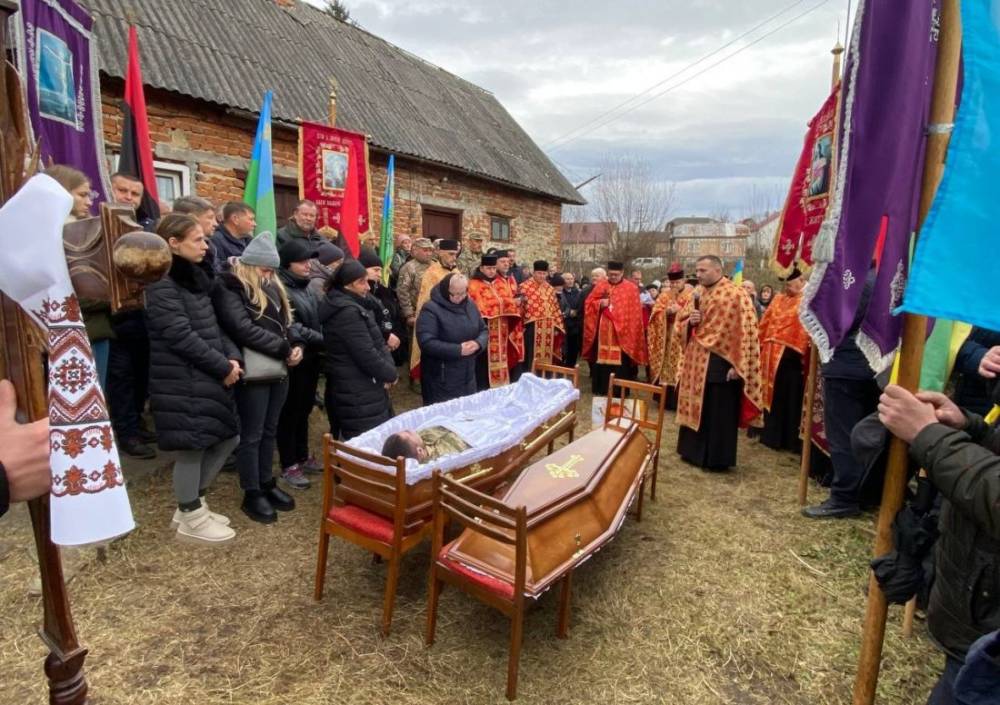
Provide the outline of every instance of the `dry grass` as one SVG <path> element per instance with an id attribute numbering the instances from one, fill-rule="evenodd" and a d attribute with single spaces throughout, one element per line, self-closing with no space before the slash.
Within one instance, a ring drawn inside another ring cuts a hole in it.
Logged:
<path id="1" fill-rule="evenodd" d="M 385 567 L 355 547 L 333 542 L 324 602 L 311 600 L 320 497 L 319 487 L 295 494 L 300 507 L 270 527 L 253 524 L 239 512 L 235 475 L 222 475 L 211 497 L 213 508 L 231 516 L 238 535 L 232 545 L 212 551 L 175 543 L 168 523 L 173 507 L 168 463 L 161 458 L 154 473 L 131 473 L 130 492 L 139 528 L 111 547 L 107 563 L 90 563 L 70 585 L 78 633 L 90 651 L 86 666 L 94 705 L 145 703 L 168 705 L 240 703 L 352 704 L 503 703 L 508 627 L 504 618 L 455 590 L 443 593 L 436 646 L 423 647 L 428 551 L 417 551 L 404 561 L 392 636 L 382 640 L 378 632 Z M 675 431 L 666 430 L 658 502 L 647 503 L 642 524 L 629 520 L 616 540 L 583 566 L 575 576 L 571 638 L 555 639 L 555 594 L 546 594 L 528 615 L 518 701 L 551 705 L 566 703 L 791 703 L 828 704 L 849 702 L 864 606 L 862 591 L 872 536 L 872 517 L 821 523 L 799 518 L 795 498 L 796 459 L 741 440 L 741 469 L 727 475 L 707 474 L 678 462 L 674 453 Z M 43 647 L 34 632 L 41 616 L 40 601 L 25 594 L 34 567 L 23 547 L 29 539 L 25 512 L 20 507 L 0 524 L 0 663 L 2 703 L 44 703 Z M 919 623 L 913 640 L 900 637 L 901 609 L 891 613 L 878 702 L 897 705 L 923 702 L 941 662 Z M 400 409 L 414 405 L 416 398 L 404 391 L 397 394 Z M 319 413 L 314 415 L 316 439 L 321 431 Z"/>

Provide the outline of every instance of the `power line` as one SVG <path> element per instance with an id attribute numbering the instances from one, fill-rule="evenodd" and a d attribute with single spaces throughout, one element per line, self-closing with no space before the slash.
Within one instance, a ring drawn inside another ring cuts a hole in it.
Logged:
<path id="1" fill-rule="evenodd" d="M 683 74 L 694 67 L 729 47 L 804 2 L 806 0 L 798 0 L 724 44 L 662 80 L 620 103 L 589 121 L 543 145 L 543 149 L 550 147 L 555 144 L 596 122 L 673 79 Z"/>
<path id="2" fill-rule="evenodd" d="M 819 3 L 792 18 L 732 53 L 676 84 L 631 107 L 627 110 L 604 121 L 585 131 L 546 151 L 556 151 L 590 133 L 615 121 L 691 81 L 727 61 L 802 18 L 826 4 L 830 0 L 821 0 Z"/>

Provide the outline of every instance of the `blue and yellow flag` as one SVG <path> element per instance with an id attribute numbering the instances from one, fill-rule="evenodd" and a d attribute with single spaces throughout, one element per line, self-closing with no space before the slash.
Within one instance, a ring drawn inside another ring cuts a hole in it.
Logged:
<path id="1" fill-rule="evenodd" d="M 394 155 L 390 153 L 387 169 L 387 179 L 383 202 L 379 252 L 382 263 L 382 276 L 383 284 L 388 285 L 390 274 L 390 266 L 394 253 Z"/>
<path id="2" fill-rule="evenodd" d="M 736 285 L 741 285 L 743 281 L 744 260 L 742 258 L 737 261 L 734 270 L 732 280 Z"/>
<path id="3" fill-rule="evenodd" d="M 995 255 L 996 231 L 996 175 L 1000 170 L 1000 153 L 993 138 L 1000 133 L 1000 21 L 995 13 L 996 4 L 988 0 L 967 0 L 961 3 L 964 71 L 962 93 L 942 179 L 933 204 L 919 235 L 912 267 L 901 310 L 940 318 L 965 321 L 990 330 L 1000 330 L 1000 309 L 996 300 L 996 287 L 1000 277 L 1000 262 Z"/>
<path id="4" fill-rule="evenodd" d="M 246 180 L 243 201 L 255 209 L 256 219 L 255 235 L 264 232 L 270 232 L 275 240 L 277 227 L 273 177 L 272 145 L 271 136 L 271 108 L 273 95 L 271 91 L 267 91 L 264 96 L 252 154 Z"/>

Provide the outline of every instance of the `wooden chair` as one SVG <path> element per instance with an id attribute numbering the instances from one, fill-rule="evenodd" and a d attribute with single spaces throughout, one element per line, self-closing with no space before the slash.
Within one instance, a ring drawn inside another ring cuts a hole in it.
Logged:
<path id="1" fill-rule="evenodd" d="M 542 379 L 565 379 L 571 382 L 575 390 L 579 388 L 579 365 L 570 368 L 534 361 L 531 372 Z M 575 440 L 575 425 L 569 429 L 568 442 L 571 443 Z M 554 445 L 555 439 L 547 445 L 547 453 L 551 455 L 554 451 Z"/>
<path id="2" fill-rule="evenodd" d="M 388 562 L 387 577 L 383 603 L 382 634 L 389 635 L 402 556 L 413 549 L 430 533 L 432 525 L 429 520 L 408 523 L 405 509 L 407 490 L 404 458 L 398 458 L 394 461 L 356 449 L 336 441 L 328 433 L 324 437 L 324 476 L 323 507 L 315 581 L 314 600 L 322 600 L 330 536 L 336 536 L 361 547 Z M 336 484 L 349 477 L 354 483 L 374 490 L 373 494 L 392 498 L 393 502 L 373 498 L 368 501 L 379 505 L 380 513 L 337 497 Z M 387 471 L 375 470 L 362 464 L 358 460 L 384 467 Z"/>
<path id="3" fill-rule="evenodd" d="M 626 380 L 618 380 L 613 373 L 609 379 L 609 391 L 605 413 L 605 425 L 622 425 L 621 421 L 626 420 L 636 423 L 643 429 L 653 432 L 651 499 L 655 501 L 656 488 L 667 391 L 666 385 L 656 385 Z M 645 477 L 640 487 L 637 508 L 637 520 L 641 520 L 643 498 L 645 486 Z M 654 410 L 656 415 L 650 415 Z"/>
<path id="4" fill-rule="evenodd" d="M 524 506 L 514 509 L 491 497 L 461 485 L 436 471 L 433 480 L 433 520 L 432 559 L 430 569 L 426 642 L 429 647 L 434 643 L 439 598 L 444 582 L 457 587 L 505 614 L 511 621 L 506 697 L 510 700 L 516 699 L 519 660 L 523 637 L 523 624 L 526 605 L 525 589 L 527 556 L 527 514 Z M 463 527 L 505 544 L 514 546 L 515 553 L 514 584 L 471 569 L 447 557 L 450 545 L 443 545 L 445 524 L 451 519 Z M 557 637 L 566 638 L 568 631 L 571 570 L 562 579 L 557 630 Z"/>

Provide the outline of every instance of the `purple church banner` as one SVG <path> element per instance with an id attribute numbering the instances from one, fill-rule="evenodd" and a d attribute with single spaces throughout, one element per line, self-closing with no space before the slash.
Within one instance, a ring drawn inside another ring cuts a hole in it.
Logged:
<path id="1" fill-rule="evenodd" d="M 106 200 L 108 177 L 105 162 L 97 58 L 93 46 L 93 19 L 73 0 L 21 0 L 20 10 L 15 19 L 18 23 L 19 67 L 26 83 L 27 105 L 34 138 L 39 142 L 42 165 L 65 164 L 84 172 L 91 179 L 91 188 L 97 195 L 95 202 Z"/>
<path id="2" fill-rule="evenodd" d="M 900 340 L 901 318 L 893 313 L 901 301 L 906 279 L 910 238 L 916 224 L 925 135 L 937 46 L 938 0 L 860 0 L 846 65 L 835 193 L 814 248 L 815 267 L 804 296 L 799 316 L 816 344 L 821 357 L 826 362 L 851 329 L 880 239 L 882 245 L 875 284 L 856 342 L 876 372 L 889 364 Z"/>

